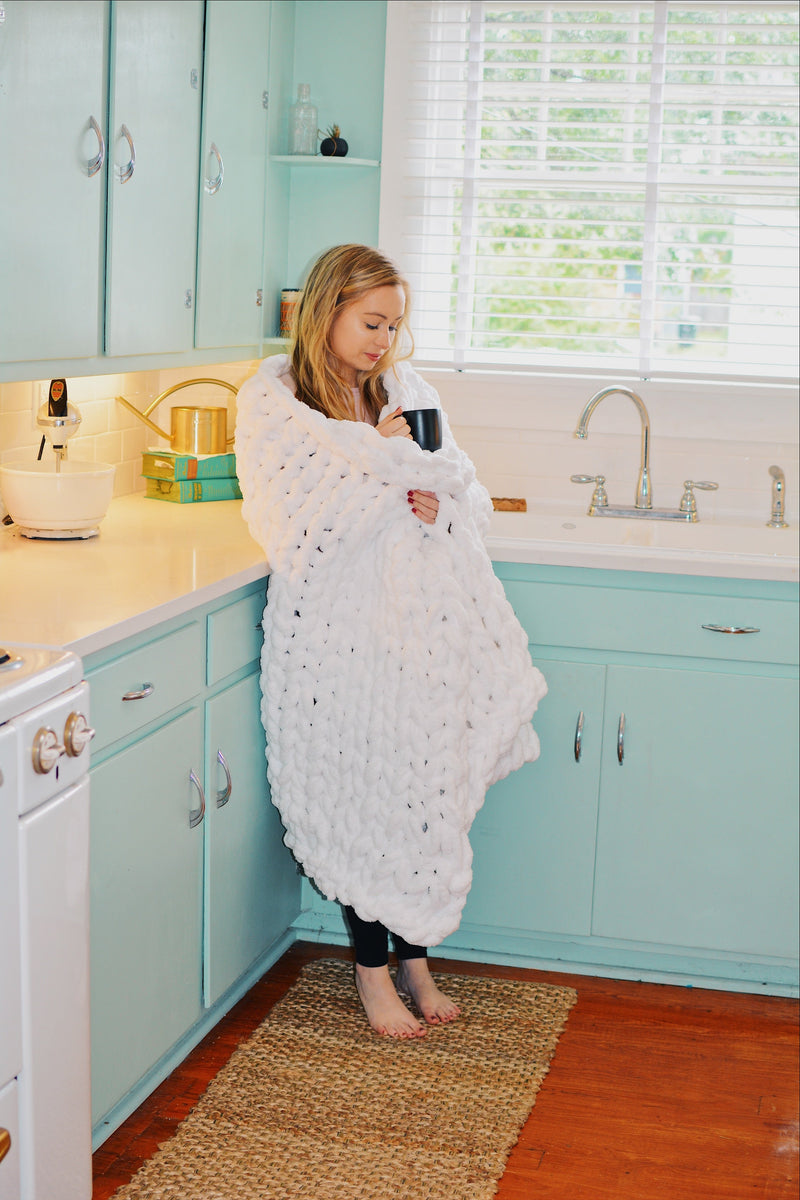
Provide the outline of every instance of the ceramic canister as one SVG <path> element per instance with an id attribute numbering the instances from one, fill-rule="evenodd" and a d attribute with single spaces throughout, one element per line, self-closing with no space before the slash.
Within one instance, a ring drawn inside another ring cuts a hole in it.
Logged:
<path id="1" fill-rule="evenodd" d="M 285 288 L 281 292 L 279 337 L 290 337 L 292 333 L 293 323 L 295 310 L 301 294 L 301 289 L 293 288 Z"/>

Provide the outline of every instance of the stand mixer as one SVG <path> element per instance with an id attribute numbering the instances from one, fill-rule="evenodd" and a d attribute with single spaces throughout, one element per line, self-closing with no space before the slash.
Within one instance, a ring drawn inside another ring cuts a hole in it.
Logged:
<path id="1" fill-rule="evenodd" d="M 67 441 L 77 431 L 82 419 L 78 410 L 68 402 L 66 381 L 62 379 L 51 380 L 48 401 L 39 408 L 36 419 L 36 425 L 44 431 L 38 457 L 40 461 L 46 440 L 50 443 L 54 452 L 56 461 L 56 472 L 60 472 L 62 463 L 67 456 Z"/>
<path id="2" fill-rule="evenodd" d="M 52 380 L 48 400 L 37 412 L 36 423 L 43 434 L 37 460 L 0 464 L 0 492 L 13 524 L 23 537 L 39 539 L 86 539 L 96 536 L 113 494 L 115 467 L 105 463 L 70 461 L 67 457 L 67 444 L 82 422 L 79 411 L 67 401 L 66 380 Z M 42 456 L 47 442 L 52 448 L 55 462 Z"/>

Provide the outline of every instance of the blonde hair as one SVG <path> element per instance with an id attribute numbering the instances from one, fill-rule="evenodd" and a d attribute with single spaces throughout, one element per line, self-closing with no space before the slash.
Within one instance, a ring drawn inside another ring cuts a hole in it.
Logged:
<path id="1" fill-rule="evenodd" d="M 359 382 L 366 410 L 376 420 L 387 399 L 382 376 L 395 363 L 412 355 L 413 343 L 406 325 L 410 300 L 410 288 L 392 262 L 371 247 L 357 244 L 347 244 L 331 248 L 320 257 L 311 269 L 294 315 L 293 336 L 289 355 L 296 386 L 297 397 L 312 408 L 336 419 L 354 419 L 351 389 L 339 373 L 328 343 L 333 323 L 345 308 L 373 289 L 385 286 L 398 286 L 404 291 L 406 306 L 392 344 L 373 369 L 360 375 Z"/>

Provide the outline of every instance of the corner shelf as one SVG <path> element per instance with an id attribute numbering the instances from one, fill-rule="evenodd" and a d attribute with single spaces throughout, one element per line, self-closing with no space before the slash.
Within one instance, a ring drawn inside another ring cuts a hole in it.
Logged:
<path id="1" fill-rule="evenodd" d="M 270 155 L 270 161 L 289 164 L 295 166 L 316 166 L 324 164 L 332 164 L 336 169 L 348 167 L 357 167 L 376 168 L 380 167 L 380 161 L 378 160 L 344 157 L 339 157 L 316 155 Z"/>

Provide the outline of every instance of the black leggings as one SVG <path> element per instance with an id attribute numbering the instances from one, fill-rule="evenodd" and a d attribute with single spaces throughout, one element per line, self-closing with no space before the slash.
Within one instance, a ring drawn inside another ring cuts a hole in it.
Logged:
<path id="1" fill-rule="evenodd" d="M 380 967 L 388 964 L 388 929 L 378 921 L 368 922 L 362 920 L 350 906 L 342 906 L 352 935 L 355 952 L 356 963 L 365 967 Z M 413 945 L 405 941 L 400 935 L 392 933 L 398 961 L 427 957 L 427 947 Z"/>

